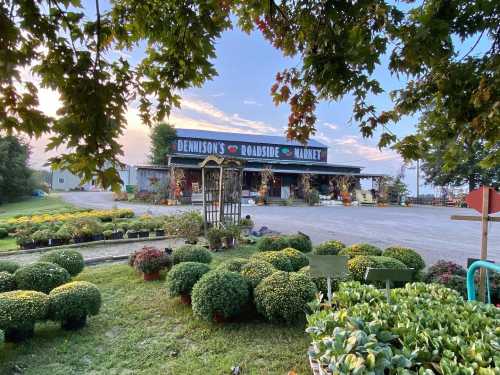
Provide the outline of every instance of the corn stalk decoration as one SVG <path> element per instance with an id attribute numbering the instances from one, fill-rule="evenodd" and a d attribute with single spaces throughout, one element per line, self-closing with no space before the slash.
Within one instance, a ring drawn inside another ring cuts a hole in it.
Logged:
<path id="1" fill-rule="evenodd" d="M 267 166 L 261 170 L 261 182 L 258 194 L 261 201 L 262 202 L 264 201 L 268 193 L 269 188 L 268 184 L 274 180 L 274 173 L 271 168 L 271 167 Z"/>

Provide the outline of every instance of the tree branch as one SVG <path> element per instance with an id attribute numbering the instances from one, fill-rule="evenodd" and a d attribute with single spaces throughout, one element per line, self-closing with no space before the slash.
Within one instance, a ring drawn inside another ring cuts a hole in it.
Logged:
<path id="1" fill-rule="evenodd" d="M 473 46 L 472 47 L 459 61 L 459 62 L 466 58 L 476 47 L 480 41 L 483 35 L 485 30 L 483 28 L 483 30 Z"/>

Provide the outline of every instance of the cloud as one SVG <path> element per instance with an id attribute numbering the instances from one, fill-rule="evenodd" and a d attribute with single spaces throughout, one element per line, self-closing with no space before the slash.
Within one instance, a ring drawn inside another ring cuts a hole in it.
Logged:
<path id="1" fill-rule="evenodd" d="M 325 122 L 322 124 L 332 130 L 336 130 L 338 129 L 338 125 L 332 123 L 326 122 Z"/>
<path id="2" fill-rule="evenodd" d="M 334 139 L 331 143 L 332 146 L 334 146 L 332 151 L 335 152 L 335 148 L 339 149 L 344 153 L 358 156 L 370 161 L 381 161 L 396 160 L 401 157 L 394 151 L 389 149 L 383 149 L 381 150 L 377 147 L 368 145 L 361 142 L 359 136 L 345 136 L 339 139 Z"/>
<path id="3" fill-rule="evenodd" d="M 248 105 L 261 106 L 263 105 L 254 100 L 246 99 L 244 101 L 243 99 L 243 104 Z"/>

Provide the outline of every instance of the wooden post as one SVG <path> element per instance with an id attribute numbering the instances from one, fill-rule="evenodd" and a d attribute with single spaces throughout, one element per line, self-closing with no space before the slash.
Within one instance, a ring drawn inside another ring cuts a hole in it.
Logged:
<path id="1" fill-rule="evenodd" d="M 482 229 L 481 244 L 481 252 L 480 257 L 482 261 L 487 259 L 488 232 L 489 203 L 490 188 L 484 187 L 483 192 L 481 222 Z M 479 300 L 486 303 L 486 282 L 487 272 L 485 268 L 480 268 L 480 277 L 479 296 Z"/>

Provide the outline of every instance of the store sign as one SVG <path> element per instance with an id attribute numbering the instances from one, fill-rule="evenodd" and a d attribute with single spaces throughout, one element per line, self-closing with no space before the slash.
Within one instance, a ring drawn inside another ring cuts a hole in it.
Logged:
<path id="1" fill-rule="evenodd" d="M 230 142 L 226 141 L 208 140 L 188 138 L 178 138 L 172 146 L 175 154 L 208 155 L 213 154 L 251 159 L 268 159 L 327 162 L 327 148 L 297 146 L 279 145 L 260 143 Z"/>

